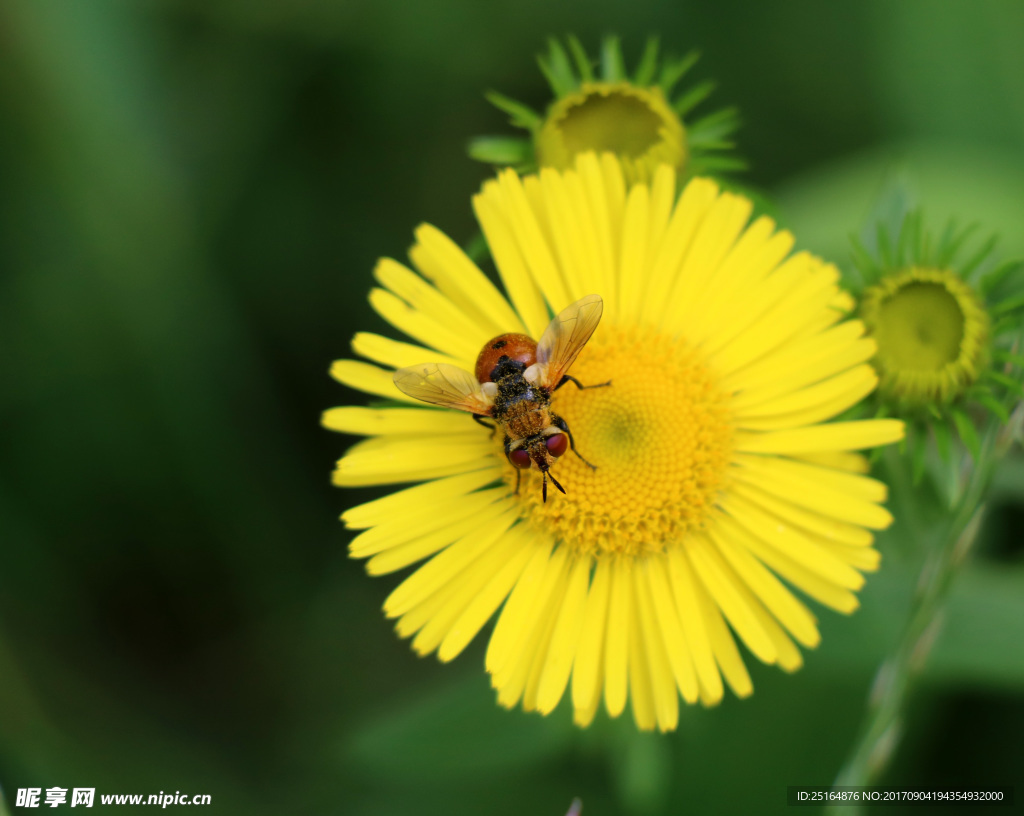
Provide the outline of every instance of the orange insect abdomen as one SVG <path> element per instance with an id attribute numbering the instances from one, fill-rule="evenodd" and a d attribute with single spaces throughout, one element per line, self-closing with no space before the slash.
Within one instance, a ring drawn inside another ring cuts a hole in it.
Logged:
<path id="1" fill-rule="evenodd" d="M 527 335 L 515 333 L 509 333 L 495 337 L 486 344 L 481 351 L 476 362 L 475 373 L 478 383 L 493 382 L 491 374 L 502 356 L 522 362 L 526 368 L 536 363 L 537 343 Z"/>

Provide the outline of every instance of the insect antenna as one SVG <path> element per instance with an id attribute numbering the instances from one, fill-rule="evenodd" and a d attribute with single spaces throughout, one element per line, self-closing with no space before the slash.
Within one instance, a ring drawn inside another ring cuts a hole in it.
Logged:
<path id="1" fill-rule="evenodd" d="M 549 478 L 556 488 L 565 495 L 566 492 L 559 482 L 546 469 L 542 471 L 543 477 L 542 491 L 543 501 L 546 502 L 547 494 L 547 481 Z"/>

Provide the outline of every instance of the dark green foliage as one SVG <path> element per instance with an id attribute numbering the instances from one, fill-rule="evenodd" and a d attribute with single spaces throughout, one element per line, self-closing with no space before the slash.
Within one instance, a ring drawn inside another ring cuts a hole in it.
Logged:
<path id="1" fill-rule="evenodd" d="M 956 161 L 928 162 L 922 199 L 973 208 L 946 214 L 999 231 L 1007 258 L 1021 254 L 1020 234 L 995 222 L 1012 216 L 1024 142 L 1018 118 L 1024 86 L 1018 47 L 1024 24 L 1017 4 L 977 3 L 597 4 L 386 3 L 160 0 L 149 2 L 7 0 L 0 9 L 0 404 L 4 433 L 0 461 L 0 782 L 11 813 L 17 787 L 95 786 L 98 793 L 209 792 L 216 814 L 561 815 L 579 795 L 585 816 L 646 813 L 783 813 L 786 784 L 828 784 L 855 733 L 874 668 L 892 643 L 914 588 L 920 554 L 908 545 L 915 518 L 929 534 L 941 521 L 937 498 L 919 484 L 893 487 L 894 527 L 879 538 L 883 569 L 867 579 L 859 612 L 847 618 L 809 603 L 822 622 L 823 642 L 793 677 L 748 658 L 756 689 L 752 699 L 683 711 L 677 735 L 637 737 L 628 718 L 579 733 L 565 704 L 547 719 L 495 706 L 478 641 L 451 666 L 414 656 L 379 610 L 403 575 L 371 579 L 348 557 L 340 512 L 389 490 L 337 490 L 328 483 L 333 463 L 353 440 L 320 429 L 317 417 L 329 406 L 374 401 L 332 383 L 326 371 L 358 329 L 396 335 L 365 303 L 377 256 L 403 257 L 418 222 L 433 222 L 461 244 L 476 235 L 469 197 L 494 170 L 466 159 L 464 145 L 473 134 L 535 126 L 529 107 L 483 91 L 495 86 L 540 108 L 550 94 L 531 59 L 551 35 L 577 31 L 546 59 L 557 82 L 606 70 L 658 83 L 675 94 L 717 82 L 713 98 L 742 110 L 748 186 L 782 196 L 781 216 L 798 241 L 843 260 L 845 236 L 862 224 L 896 146 L 916 157 L 937 141 L 957 143 Z M 1022 786 L 1024 711 L 1024 556 L 1018 524 L 1024 480 L 1018 451 L 992 497 L 993 519 L 951 601 L 949 616 L 887 785 L 945 785 L 951 765 L 992 771 L 960 780 Z M 735 119 L 711 117 L 690 133 L 710 147 L 729 145 Z M 830 166 L 856 159 L 853 187 L 838 183 Z M 586 54 L 611 29 L 620 37 L 592 64 Z M 1008 286 L 1014 270 L 996 267 L 981 287 Z M 998 351 L 1000 364 L 1021 367 L 1020 348 Z M 954 446 L 949 427 L 932 426 L 939 446 Z M 659 65 L 657 53 L 704 53 Z M 510 142 L 495 142 L 513 162 L 523 154 Z"/>

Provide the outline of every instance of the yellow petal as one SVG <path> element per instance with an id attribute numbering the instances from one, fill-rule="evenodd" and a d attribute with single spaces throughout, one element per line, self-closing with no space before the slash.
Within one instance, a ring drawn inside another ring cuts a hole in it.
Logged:
<path id="1" fill-rule="evenodd" d="M 588 712 L 591 719 L 598 706 L 602 690 L 604 645 L 611 584 L 612 559 L 600 558 L 597 562 L 587 599 L 582 630 L 573 668 L 572 683 L 572 697 L 576 712 Z"/>
<path id="2" fill-rule="evenodd" d="M 483 432 L 469 416 L 443 410 L 412 408 L 367 408 L 351 406 L 329 409 L 322 416 L 322 425 L 331 430 L 356 435 L 409 434 L 445 435 L 456 434 L 477 435 Z"/>
<path id="3" fill-rule="evenodd" d="M 486 320 L 481 320 L 478 308 L 468 311 L 456 305 L 436 288 L 405 266 L 389 258 L 381 258 L 374 270 L 374 277 L 387 289 L 419 313 L 427 315 L 450 330 L 464 337 L 479 348 L 493 335 L 493 330 Z"/>
<path id="4" fill-rule="evenodd" d="M 630 190 L 626 201 L 619 266 L 619 290 L 618 295 L 619 319 L 632 323 L 636 322 L 644 307 L 646 279 L 646 270 L 648 262 L 649 216 L 649 194 L 645 184 L 635 184 Z"/>
<path id="5" fill-rule="evenodd" d="M 509 507 L 508 500 L 493 507 L 487 507 L 475 514 L 469 515 L 447 527 L 396 546 L 375 555 L 366 563 L 366 570 L 371 575 L 382 575 L 404 568 L 443 549 L 453 542 L 466 535 L 485 535 L 495 521 L 495 517 L 500 510 Z"/>
<path id="6" fill-rule="evenodd" d="M 695 535 L 687 544 L 686 552 L 697 576 L 727 620 L 751 651 L 764 663 L 775 663 L 777 656 L 774 645 L 755 615 L 737 590 L 737 580 L 716 556 L 707 541 Z"/>
<path id="7" fill-rule="evenodd" d="M 731 493 L 723 502 L 723 510 L 751 534 L 825 579 L 840 586 L 855 590 L 863 586 L 863 576 L 837 558 L 813 539 L 736 493 Z"/>
<path id="8" fill-rule="evenodd" d="M 772 613 L 804 646 L 813 647 L 819 643 L 820 637 L 814 616 L 747 548 L 733 541 L 734 536 L 725 535 L 719 527 L 713 527 L 708 534 L 740 578 Z M 744 535 L 745 542 L 750 539 Z"/>
<path id="9" fill-rule="evenodd" d="M 353 335 L 352 348 L 355 353 L 372 361 L 393 368 L 400 368 L 428 362 L 442 363 L 464 368 L 468 367 L 473 361 L 446 356 L 435 350 L 422 346 L 398 341 L 372 333 L 360 332 Z"/>
<path id="10" fill-rule="evenodd" d="M 904 425 L 902 421 L 891 419 L 877 419 L 834 423 L 803 428 L 755 434 L 748 432 L 737 434 L 736 449 L 743 452 L 793 454 L 807 452 L 860 450 L 896 442 L 904 437 Z"/>
<path id="11" fill-rule="evenodd" d="M 500 478 L 500 467 L 495 463 L 488 467 L 415 486 L 351 508 L 340 517 L 349 529 L 363 529 L 398 519 L 412 525 L 438 502 L 458 499 Z"/>
<path id="12" fill-rule="evenodd" d="M 652 680 L 648 663 L 648 656 L 644 650 L 642 624 L 638 609 L 634 608 L 629 620 L 630 628 L 628 639 L 629 656 L 628 661 L 628 672 L 631 707 L 635 723 L 640 731 L 649 731 L 654 729 L 657 722 L 657 717 L 653 693 Z"/>
<path id="13" fill-rule="evenodd" d="M 859 477 L 822 469 L 787 460 L 763 457 L 744 457 L 738 461 L 737 477 L 780 500 L 794 504 L 818 515 L 873 529 L 885 529 L 892 523 L 892 516 L 886 509 L 874 503 L 885 499 L 885 488 L 881 483 Z M 849 543 L 856 544 L 850 535 L 867 545 L 872 538 L 851 534 L 840 536 Z M 865 492 L 872 497 L 868 501 L 861 497 Z"/>
<path id="14" fill-rule="evenodd" d="M 350 360 L 338 360 L 333 363 L 330 370 L 330 375 L 336 380 L 346 386 L 369 393 L 412 404 L 422 404 L 417 400 L 407 396 L 398 390 L 393 381 L 394 371 L 382 369 L 366 363 Z"/>
<path id="15" fill-rule="evenodd" d="M 470 314 L 476 314 L 478 322 L 491 336 L 507 332 L 525 332 L 526 328 L 502 295 L 458 245 L 442 232 L 430 224 L 422 224 L 415 232 L 417 243 L 410 251 L 410 256 L 416 266 L 461 310 Z"/>
<path id="16" fill-rule="evenodd" d="M 679 621 L 679 615 L 672 597 L 668 577 L 669 571 L 668 560 L 663 554 L 647 557 L 644 564 L 647 582 L 646 591 L 650 593 L 654 616 L 659 623 L 667 657 L 680 692 L 688 703 L 696 702 L 698 695 L 698 684 L 690 649 Z"/>
<path id="17" fill-rule="evenodd" d="M 475 470 L 496 462 L 495 449 L 485 434 L 478 435 L 455 434 L 426 438 L 415 436 L 394 436 L 370 438 L 354 445 L 338 463 L 332 477 L 333 483 L 338 486 L 356 486 L 421 481 Z"/>
<path id="18" fill-rule="evenodd" d="M 665 236 L 654 259 L 648 278 L 645 315 L 651 325 L 660 326 L 669 306 L 668 300 L 683 261 L 699 229 L 718 196 L 718 187 L 712 180 L 697 177 L 689 182 L 683 191 L 670 219 Z"/>
<path id="19" fill-rule="evenodd" d="M 427 313 L 417 310 L 389 291 L 382 289 L 372 289 L 369 297 L 370 305 L 384 319 L 409 336 L 438 351 L 453 358 L 465 360 L 474 359 L 489 337 L 478 331 L 468 335 L 457 328 L 452 328 Z"/>
<path id="20" fill-rule="evenodd" d="M 537 702 L 537 709 L 544 714 L 550 713 L 560 700 L 568 682 L 576 652 L 583 623 L 591 565 L 589 556 L 576 558 L 570 569 L 570 573 L 547 655 L 540 678 Z"/>
<path id="21" fill-rule="evenodd" d="M 697 590 L 691 567 L 681 548 L 675 547 L 667 551 L 672 590 L 684 634 L 690 647 L 699 684 L 702 702 L 708 705 L 715 705 L 724 696 L 720 672 L 716 666 L 709 633 L 702 608 L 697 599 Z"/>
<path id="22" fill-rule="evenodd" d="M 605 703 L 609 714 L 613 717 L 618 716 L 624 708 L 627 697 L 630 632 L 633 628 L 632 579 L 631 575 L 633 566 L 631 559 L 618 559 L 612 565 L 611 588 L 607 626 L 605 661 Z"/>
<path id="23" fill-rule="evenodd" d="M 473 207 L 486 239 L 499 274 L 512 302 L 526 327 L 526 334 L 539 339 L 550 318 L 540 290 L 534 283 L 528 271 L 525 259 L 514 236 L 514 227 L 505 210 L 504 197 L 497 181 L 491 181 L 484 184 L 482 192 L 472 198 Z"/>
<path id="24" fill-rule="evenodd" d="M 536 608 L 538 595 L 545 577 L 549 572 L 553 543 L 550 539 L 543 537 L 531 544 L 531 558 L 501 613 L 489 643 L 485 663 L 487 671 L 493 674 L 515 658 L 514 649 Z"/>
<path id="25" fill-rule="evenodd" d="M 715 659 L 727 683 L 737 697 L 748 697 L 753 691 L 752 683 L 734 640 L 725 623 L 720 612 L 701 582 L 694 583 L 695 593 L 708 633 Z"/>
<path id="26" fill-rule="evenodd" d="M 349 554 L 355 558 L 363 558 L 421 538 L 427 534 L 448 528 L 465 518 L 480 512 L 508 496 L 508 488 L 503 485 L 499 487 L 468 494 L 461 494 L 435 502 L 414 515 L 394 516 L 385 522 L 363 531 L 349 543 Z"/>
<path id="27" fill-rule="evenodd" d="M 411 575 L 391 593 L 384 605 L 385 613 L 390 617 L 398 616 L 451 581 L 492 546 L 518 518 L 517 507 L 508 502 L 500 515 L 495 514 L 493 521 L 484 526 L 478 526 L 457 540 Z"/>
<path id="28" fill-rule="evenodd" d="M 523 526 L 519 525 L 506 532 L 502 540 L 508 543 L 509 557 L 492 575 L 474 599 L 453 624 L 439 648 L 438 658 L 446 662 L 458 656 L 503 603 L 521 576 L 533 552 L 528 545 L 528 534 Z"/>
<path id="29" fill-rule="evenodd" d="M 646 563 L 642 561 L 638 569 L 634 570 L 635 596 L 637 603 L 637 620 L 641 640 L 640 647 L 645 658 L 653 700 L 656 720 L 659 730 L 663 732 L 675 730 L 678 720 L 678 696 L 675 679 L 669 661 L 659 619 L 655 614 L 646 573 Z"/>

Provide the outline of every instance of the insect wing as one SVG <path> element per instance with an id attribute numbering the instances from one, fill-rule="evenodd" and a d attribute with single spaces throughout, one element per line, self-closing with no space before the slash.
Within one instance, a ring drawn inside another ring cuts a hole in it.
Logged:
<path id="1" fill-rule="evenodd" d="M 461 410 L 476 414 L 491 415 L 493 402 L 482 393 L 480 385 L 473 375 L 459 367 L 446 364 L 433 363 L 412 366 L 396 370 L 393 379 L 396 387 L 406 395 L 434 405 Z"/>
<path id="2" fill-rule="evenodd" d="M 539 341 L 537 351 L 537 360 L 543 371 L 543 385 L 554 388 L 567 372 L 595 330 L 601 318 L 603 310 L 603 300 L 598 294 L 587 296 L 567 307 L 553 319 Z"/>

